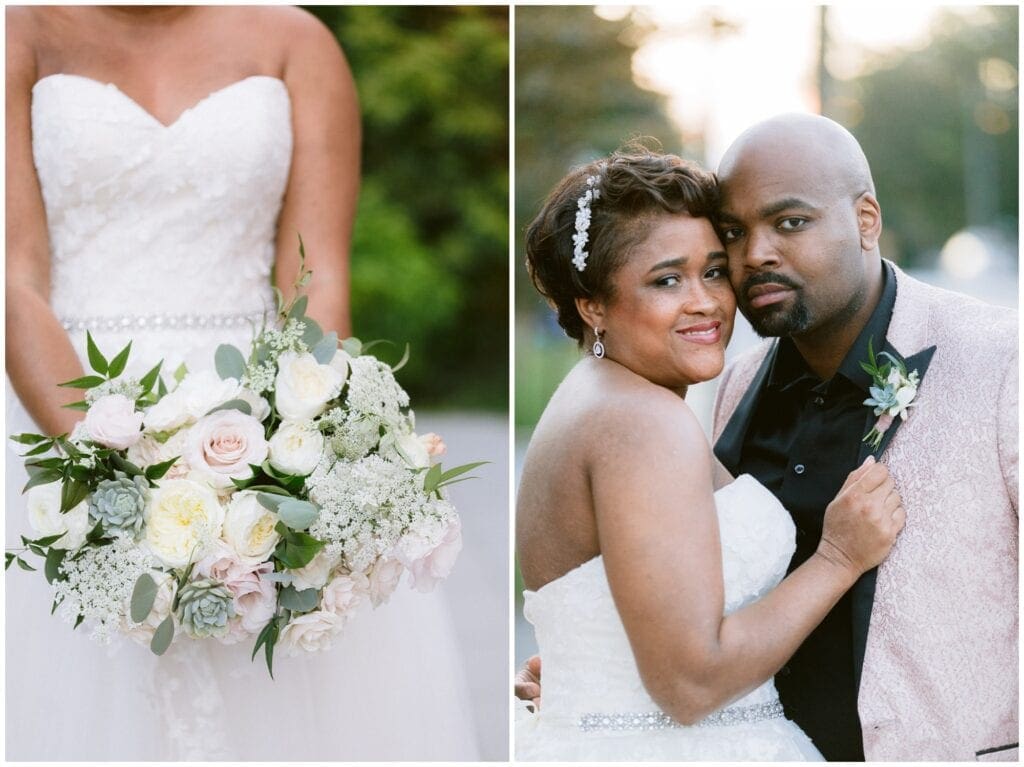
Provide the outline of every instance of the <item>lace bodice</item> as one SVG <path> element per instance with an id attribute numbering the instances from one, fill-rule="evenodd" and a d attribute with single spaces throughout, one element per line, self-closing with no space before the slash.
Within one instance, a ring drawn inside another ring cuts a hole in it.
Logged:
<path id="1" fill-rule="evenodd" d="M 643 686 L 626 634 L 612 598 L 600 555 L 534 592 L 525 592 L 524 615 L 533 623 L 543 663 L 543 717 L 575 723 L 581 715 L 596 712 L 645 712 L 658 710 Z M 773 495 L 749 475 L 743 475 L 715 494 L 723 557 L 726 615 L 756 600 L 776 586 L 785 575 L 795 547 L 795 528 L 789 515 Z M 744 706 L 767 703 L 777 697 L 771 680 L 730 706 Z"/>
<path id="2" fill-rule="evenodd" d="M 102 349 L 111 354 L 131 338 L 147 353 L 132 355 L 137 366 L 151 365 L 163 356 L 170 366 L 187 359 L 191 367 L 210 357 L 218 342 L 246 343 L 250 327 L 197 332 L 193 322 L 179 330 L 151 327 L 165 317 L 251 315 L 274 306 L 269 282 L 277 220 L 290 167 L 292 140 L 289 94 L 282 80 L 263 76 L 247 77 L 212 93 L 165 126 L 115 86 L 79 76 L 59 74 L 43 77 L 33 86 L 32 115 L 33 154 L 46 210 L 51 252 L 51 306 L 64 321 L 79 352 L 84 348 L 85 331 L 72 321 L 87 318 L 125 322 L 125 330 L 91 329 Z M 137 318 L 149 318 L 149 327 L 140 327 Z"/>

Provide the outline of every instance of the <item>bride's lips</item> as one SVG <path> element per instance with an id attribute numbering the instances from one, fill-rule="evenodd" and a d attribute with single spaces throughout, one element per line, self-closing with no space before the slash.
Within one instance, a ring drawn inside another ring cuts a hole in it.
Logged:
<path id="1" fill-rule="evenodd" d="M 763 283 L 752 287 L 747 292 L 747 296 L 749 304 L 752 308 L 759 308 L 780 302 L 785 299 L 794 292 L 792 288 L 776 283 Z"/>
<path id="2" fill-rule="evenodd" d="M 721 323 L 717 321 L 711 321 L 700 323 L 675 331 L 686 341 L 703 345 L 710 345 L 718 343 L 721 338 Z"/>

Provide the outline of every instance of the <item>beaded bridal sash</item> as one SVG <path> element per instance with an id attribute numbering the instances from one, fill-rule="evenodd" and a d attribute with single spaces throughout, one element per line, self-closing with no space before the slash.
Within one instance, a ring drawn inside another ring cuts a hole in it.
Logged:
<path id="1" fill-rule="evenodd" d="M 604 730 L 618 731 L 629 730 L 654 730 L 686 727 L 660 711 L 637 713 L 588 713 L 581 715 L 576 725 L 585 732 Z M 777 699 L 768 703 L 724 708 L 689 726 L 698 727 L 725 726 L 743 723 L 750 723 L 784 717 L 783 705 Z"/>
<path id="2" fill-rule="evenodd" d="M 107 316 L 103 317 L 63 317 L 59 320 L 66 331 L 99 331 L 184 330 L 241 327 L 248 325 L 258 326 L 266 319 L 271 317 L 272 313 L 259 310 L 254 312 L 227 314 L 205 314 L 197 313 Z"/>

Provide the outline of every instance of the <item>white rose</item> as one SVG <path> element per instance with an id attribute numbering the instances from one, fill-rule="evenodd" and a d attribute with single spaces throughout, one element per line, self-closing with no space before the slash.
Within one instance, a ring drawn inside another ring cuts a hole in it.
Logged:
<path id="1" fill-rule="evenodd" d="M 362 604 L 363 597 L 367 595 L 369 590 L 368 578 L 362 573 L 353 573 L 337 576 L 324 587 L 321 597 L 321 610 L 333 613 L 343 619 Z"/>
<path id="2" fill-rule="evenodd" d="M 327 582 L 331 571 L 340 561 L 340 555 L 328 553 L 326 549 L 321 549 L 308 564 L 301 568 L 287 571 L 294 577 L 292 584 L 296 590 L 321 589 Z"/>
<path id="3" fill-rule="evenodd" d="M 271 413 L 271 407 L 266 399 L 250 389 L 243 387 L 240 388 L 235 397 L 248 403 L 251 409 L 251 415 L 259 421 L 263 421 Z"/>
<path id="4" fill-rule="evenodd" d="M 83 544 L 90 527 L 87 502 L 83 501 L 65 514 L 60 514 L 61 494 L 60 481 L 31 487 L 27 494 L 27 503 L 28 519 L 32 528 L 42 537 L 64 534 L 62 538 L 53 543 L 51 547 L 57 549 L 77 549 Z"/>
<path id="5" fill-rule="evenodd" d="M 380 558 L 368 573 L 369 595 L 373 606 L 377 607 L 386 602 L 399 583 L 403 569 L 402 563 L 396 559 Z"/>
<path id="6" fill-rule="evenodd" d="M 314 356 L 309 353 L 298 354 L 288 350 L 280 356 L 278 362 L 279 368 L 275 383 L 275 401 L 277 409 L 283 420 L 299 420 L 310 419 L 324 411 L 327 403 L 338 395 L 344 383 L 345 377 L 333 366 L 319 364 Z"/>
<path id="7" fill-rule="evenodd" d="M 143 422 L 147 432 L 166 432 L 176 430 L 190 421 L 190 415 L 187 409 L 185 397 L 175 391 L 164 395 L 160 400 L 149 408 L 145 413 Z"/>
<path id="8" fill-rule="evenodd" d="M 288 657 L 294 657 L 303 652 L 315 652 L 327 649 L 331 646 L 334 634 L 340 630 L 343 624 L 342 619 L 333 613 L 324 611 L 316 611 L 293 618 L 281 631 L 278 646 Z"/>
<path id="9" fill-rule="evenodd" d="M 85 416 L 85 427 L 91 439 L 107 447 L 119 450 L 124 449 L 135 443 L 140 438 L 143 421 L 143 414 L 135 410 L 134 402 L 121 394 L 112 394 L 101 397 L 92 404 Z"/>
<path id="10" fill-rule="evenodd" d="M 395 445 L 402 459 L 412 468 L 428 468 L 431 464 L 431 456 L 426 446 L 417 435 L 411 433 L 409 434 L 404 434 L 396 438 Z"/>
<path id="11" fill-rule="evenodd" d="M 278 520 L 277 514 L 260 505 L 256 492 L 243 491 L 236 494 L 227 506 L 223 526 L 223 538 L 238 555 L 242 562 L 253 564 L 266 561 L 281 538 L 274 528 Z"/>
<path id="12" fill-rule="evenodd" d="M 339 348 L 335 353 L 328 365 L 341 374 L 342 380 L 342 385 L 347 379 L 349 371 L 349 364 L 352 357 L 346 352 Z"/>
<path id="13" fill-rule="evenodd" d="M 252 476 L 250 464 L 261 465 L 268 455 L 268 444 L 265 439 L 262 424 L 253 417 L 232 409 L 217 411 L 200 419 L 190 430 L 184 457 L 190 467 L 204 477 L 214 488 L 223 489 L 232 488 L 231 478 L 244 479 Z"/>
<path id="14" fill-rule="evenodd" d="M 406 535 L 399 541 L 397 555 L 399 559 L 409 570 L 411 583 L 419 592 L 430 592 L 437 583 L 449 575 L 462 547 L 461 524 L 459 518 L 455 517 L 439 536 L 438 531 L 432 530 L 425 535 L 414 532 Z"/>
<path id="15" fill-rule="evenodd" d="M 190 562 L 203 558 L 220 536 L 224 515 L 224 510 L 215 492 L 204 484 L 187 479 L 165 479 L 151 492 L 145 515 L 145 540 L 153 554 L 169 567 L 184 567 Z"/>
<path id="16" fill-rule="evenodd" d="M 308 476 L 316 467 L 324 450 L 324 437 L 311 421 L 283 422 L 269 441 L 269 462 L 277 470 L 293 476 Z"/>
<path id="17" fill-rule="evenodd" d="M 143 468 L 170 460 L 171 458 L 179 457 L 172 468 L 163 476 L 168 479 L 184 476 L 188 473 L 189 467 L 183 457 L 188 441 L 189 429 L 181 429 L 170 436 L 165 442 L 161 442 L 149 434 L 143 434 L 142 438 L 127 451 L 127 460 L 136 465 Z"/>
<path id="18" fill-rule="evenodd" d="M 125 616 L 122 629 L 130 638 L 139 643 L 148 645 L 151 641 L 156 629 L 171 612 L 174 598 L 177 590 L 177 580 L 171 574 L 152 569 L 149 573 L 157 585 L 157 594 L 151 611 L 142 622 L 137 624 L 130 620 L 130 595 L 126 601 Z"/>

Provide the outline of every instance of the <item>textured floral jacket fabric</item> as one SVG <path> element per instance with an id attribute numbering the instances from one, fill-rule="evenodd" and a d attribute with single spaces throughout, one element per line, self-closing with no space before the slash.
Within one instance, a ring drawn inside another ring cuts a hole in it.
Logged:
<path id="1" fill-rule="evenodd" d="M 880 456 L 891 472 L 907 512 L 907 526 L 878 572 L 866 644 L 858 702 L 867 760 L 1018 760 L 1018 313 L 924 284 L 896 269 L 897 296 L 886 340 L 905 358 L 931 346 L 936 347 L 912 409 Z M 714 436 L 718 438 L 775 342 L 771 340 L 737 358 L 723 375 L 714 412 Z"/>

